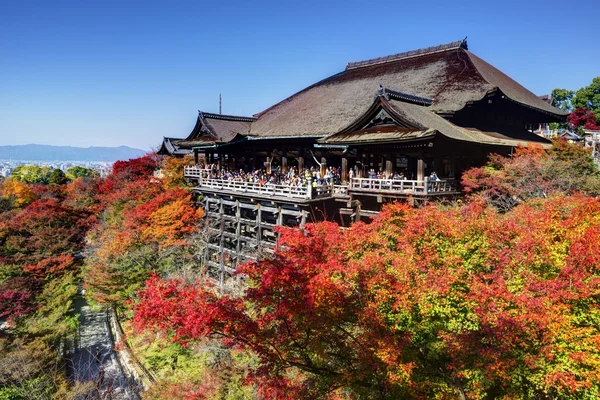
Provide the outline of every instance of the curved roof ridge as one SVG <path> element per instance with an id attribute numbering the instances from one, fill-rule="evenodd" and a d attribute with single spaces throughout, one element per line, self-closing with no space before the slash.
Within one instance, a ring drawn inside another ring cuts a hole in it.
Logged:
<path id="1" fill-rule="evenodd" d="M 223 120 L 236 121 L 251 122 L 257 119 L 254 117 L 238 116 L 222 114 L 210 113 L 199 110 L 199 114 L 201 118 L 218 119 Z"/>
<path id="2" fill-rule="evenodd" d="M 463 40 L 456 41 L 444 44 L 408 51 L 386 56 L 354 62 L 349 62 L 346 67 L 346 70 L 348 70 L 368 66 L 384 63 L 420 56 L 461 48 L 468 50 L 467 40 L 466 36 Z"/>

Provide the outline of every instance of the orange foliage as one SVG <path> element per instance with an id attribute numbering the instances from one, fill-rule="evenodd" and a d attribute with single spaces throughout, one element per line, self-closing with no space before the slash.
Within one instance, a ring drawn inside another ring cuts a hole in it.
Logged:
<path id="1" fill-rule="evenodd" d="M 15 179 L 6 179 L 0 183 L 0 197 L 1 197 L 11 202 L 14 207 L 21 208 L 33 202 L 38 198 L 31 185 Z"/>
<path id="2" fill-rule="evenodd" d="M 170 157 L 166 157 L 162 163 L 162 168 L 161 168 L 163 176 L 162 180 L 163 184 L 166 188 L 170 188 L 183 187 L 184 185 L 184 174 L 183 176 L 185 166 L 190 166 L 195 164 L 193 157 L 186 157 L 180 158 Z"/>

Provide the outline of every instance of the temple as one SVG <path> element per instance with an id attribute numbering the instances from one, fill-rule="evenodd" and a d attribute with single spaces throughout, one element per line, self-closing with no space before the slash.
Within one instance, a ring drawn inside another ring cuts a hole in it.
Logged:
<path id="1" fill-rule="evenodd" d="M 541 124 L 566 120 L 566 114 L 534 94 L 491 65 L 469 51 L 465 40 L 347 64 L 345 69 L 308 87 L 252 117 L 246 117 L 199 112 L 194 129 L 185 139 L 165 138 L 159 153 L 175 156 L 194 155 L 198 167 L 187 167 L 184 175 L 195 182 L 195 191 L 202 196 L 210 227 L 214 232 L 214 257 L 208 258 L 223 270 L 227 265 L 232 269 L 239 263 L 274 244 L 276 236 L 272 229 L 276 225 L 299 226 L 310 220 L 328 219 L 346 225 L 377 213 L 383 203 L 399 200 L 418 202 L 460 195 L 459 181 L 464 170 L 484 164 L 491 153 L 510 155 L 518 145 L 537 144 L 547 148 L 552 142 L 533 133 L 533 128 Z M 294 179 L 294 184 L 245 178 L 244 173 L 263 169 L 266 176 L 306 176 L 307 181 Z M 236 176 L 222 171 L 241 171 Z"/>

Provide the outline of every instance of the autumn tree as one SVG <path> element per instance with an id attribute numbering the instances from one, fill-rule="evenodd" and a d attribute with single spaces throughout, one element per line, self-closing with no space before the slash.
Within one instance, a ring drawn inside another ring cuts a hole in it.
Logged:
<path id="1" fill-rule="evenodd" d="M 161 163 L 162 179 L 164 185 L 169 188 L 180 187 L 185 187 L 184 170 L 184 166 L 190 166 L 195 164 L 193 157 L 184 157 L 180 158 L 172 157 L 165 157 Z"/>
<path id="2" fill-rule="evenodd" d="M 154 171 L 158 166 L 159 159 L 153 156 L 145 156 L 138 159 L 115 163 L 113 174 L 106 179 L 98 188 L 99 192 L 98 199 L 104 206 L 102 221 L 88 235 L 90 256 L 85 271 L 85 281 L 91 296 L 100 303 L 121 306 L 124 301 L 130 299 L 148 277 L 150 271 L 164 271 L 175 268 L 195 256 L 187 250 L 197 248 L 188 237 L 197 231 L 197 222 L 202 215 L 202 210 L 194 207 L 192 195 L 187 191 L 165 183 L 154 177 Z"/>
<path id="3" fill-rule="evenodd" d="M 593 162 L 589 149 L 568 143 L 563 140 L 556 140 L 550 150 L 545 151 L 540 147 L 519 147 L 511 158 L 497 155 L 490 156 L 490 160 L 486 166 L 469 170 L 462 175 L 462 183 L 466 193 L 470 196 L 482 199 L 503 212 L 523 202 L 533 198 L 543 198 L 558 193 L 571 194 L 579 191 L 593 195 L 600 194 L 600 178 L 597 168 Z"/>
<path id="4" fill-rule="evenodd" d="M 403 398 L 556 398 L 596 398 L 600 389 L 599 318 L 600 266 L 600 221 L 595 217 L 600 211 L 599 201 L 579 195 L 571 198 L 560 196 L 521 205 L 502 215 L 480 203 L 451 208 L 428 206 L 419 210 L 403 205 L 389 205 L 371 225 L 357 224 L 345 231 L 330 223 L 307 225 L 306 233 L 284 228 L 276 255 L 246 265 L 240 269 L 249 286 L 241 297 L 222 296 L 206 282 L 192 283 L 152 276 L 134 308 L 137 329 L 161 332 L 176 342 L 191 343 L 209 337 L 220 339 L 223 345 L 257 355 L 260 364 L 247 376 L 262 398 L 280 399 Z"/>

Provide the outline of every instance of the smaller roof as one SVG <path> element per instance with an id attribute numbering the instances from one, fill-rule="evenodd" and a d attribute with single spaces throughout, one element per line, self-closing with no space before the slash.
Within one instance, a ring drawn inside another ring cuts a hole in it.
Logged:
<path id="1" fill-rule="evenodd" d="M 567 130 L 565 131 L 558 136 L 561 138 L 563 138 L 567 140 L 576 141 L 582 141 L 585 139 L 574 132 Z"/>
<path id="2" fill-rule="evenodd" d="M 184 139 L 179 141 L 178 145 L 184 148 L 203 147 L 220 143 L 226 143 L 232 140 L 239 134 L 245 135 L 249 132 L 251 123 L 256 118 L 239 116 L 216 114 L 199 111 L 196 123 L 191 133 Z"/>
<path id="3" fill-rule="evenodd" d="M 177 138 L 167 137 L 163 137 L 163 141 L 160 148 L 157 152 L 157 154 L 162 155 L 173 155 L 177 156 L 181 155 L 182 156 L 187 155 L 191 153 L 190 149 L 180 147 L 179 142 L 183 139 Z"/>

